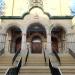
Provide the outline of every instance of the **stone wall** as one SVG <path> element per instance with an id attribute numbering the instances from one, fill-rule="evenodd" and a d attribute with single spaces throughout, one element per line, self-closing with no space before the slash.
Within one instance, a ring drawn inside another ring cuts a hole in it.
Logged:
<path id="1" fill-rule="evenodd" d="M 50 54 L 52 52 L 51 49 L 51 31 L 53 27 L 58 26 L 62 26 L 66 32 L 66 37 L 65 35 L 66 39 L 65 40 L 64 38 L 65 42 L 71 41 L 69 39 L 71 36 L 68 34 L 73 30 L 71 29 L 72 25 L 72 20 L 70 19 L 51 19 L 38 16 L 35 16 L 31 14 L 28 14 L 30 15 L 26 15 L 23 19 L 2 19 L 0 26 L 3 28 L 0 30 L 0 34 L 1 33 L 7 34 L 8 27 L 9 28 L 13 26 L 16 26 L 21 29 L 22 33 L 22 39 L 21 50 L 21 54 L 24 55 L 27 53 L 27 47 L 26 36 L 27 32 L 26 34 L 27 30 L 27 28 L 31 25 L 29 24 L 36 23 L 40 23 L 45 27 L 47 36 L 47 45 L 46 43 L 47 47 L 46 45 L 47 49 L 46 48 L 47 52 L 46 50 L 47 54 Z M 71 37 L 74 38 L 74 37 L 75 36 Z M 68 48 L 68 47 L 69 46 L 65 47 Z M 66 50 L 65 48 L 64 52 Z M 7 51 L 5 52 L 10 52 L 8 51 Z M 6 48 L 5 50 L 7 50 Z"/>

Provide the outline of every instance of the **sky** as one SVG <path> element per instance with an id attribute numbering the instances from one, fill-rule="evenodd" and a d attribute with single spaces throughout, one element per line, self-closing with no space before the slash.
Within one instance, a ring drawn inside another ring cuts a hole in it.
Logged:
<path id="1" fill-rule="evenodd" d="M 2 6 L 4 3 L 4 1 L 2 0 L 0 0 L 0 7 L 4 7 Z"/>
<path id="2" fill-rule="evenodd" d="M 75 0 L 72 0 L 71 5 L 71 12 L 74 17 L 75 15 Z"/>
<path id="3" fill-rule="evenodd" d="M 55 0 L 53 0 L 51 1 L 51 0 L 43 0 L 48 3 L 45 3 L 44 9 L 45 11 L 50 12 L 50 15 L 52 13 L 53 15 L 59 15 L 60 12 L 59 10 L 61 9 L 59 8 L 59 4 L 58 4 L 59 2 L 55 2 L 55 5 L 54 2 Z M 28 1 L 28 0 L 19 0 L 19 2 L 17 3 L 18 0 L 15 0 L 15 3 L 14 6 L 16 7 L 14 8 L 14 13 L 15 13 L 15 15 L 19 15 L 20 12 L 20 14 L 24 12 L 27 11 L 28 8 L 27 8 L 28 5 L 27 5 L 27 2 L 26 1 Z M 11 15 L 12 14 L 12 9 L 11 8 L 12 8 L 12 2 L 13 0 L 0 0 L 0 7 L 3 7 L 1 6 L 1 2 L 4 2 L 5 1 L 7 4 L 6 4 L 6 7 L 7 8 L 6 10 L 7 12 L 6 15 Z M 71 12 L 73 16 L 75 16 L 75 0 L 71 0 L 71 5 L 70 5 Z M 64 7 L 62 7 L 63 8 L 65 7 L 65 9 L 62 10 L 62 15 L 63 13 L 67 13 L 68 12 L 68 9 L 67 10 L 65 10 L 67 6 L 65 5 L 67 0 L 65 1 L 65 0 L 62 1 L 65 3 L 64 5 Z M 25 8 L 22 8 L 20 7 L 21 6 Z M 56 0 L 56 1 L 60 1 L 60 0 Z M 49 7 L 47 7 L 48 5 Z M 49 6 L 49 5 L 51 5 Z M 50 10 L 50 9 L 52 9 Z M 25 3 L 26 3 L 26 4 Z M 46 5 L 47 4 L 47 5 Z M 54 4 L 54 5 L 53 4 Z M 15 5 L 16 5 L 16 6 Z M 8 6 L 8 7 L 7 6 Z M 50 7 L 51 6 L 51 7 Z M 27 9 L 26 9 L 27 8 Z M 1 9 L 0 9 L 1 10 Z M 17 11 L 16 11 L 17 10 Z M 22 11 L 23 10 L 23 11 Z"/>
<path id="4" fill-rule="evenodd" d="M 3 12 L 4 6 L 4 1 L 2 0 L 0 0 L 0 15 L 3 15 L 4 11 Z"/>

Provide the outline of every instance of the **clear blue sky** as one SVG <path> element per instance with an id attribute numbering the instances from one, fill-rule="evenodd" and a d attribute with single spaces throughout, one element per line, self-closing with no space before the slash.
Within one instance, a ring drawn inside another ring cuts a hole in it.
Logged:
<path id="1" fill-rule="evenodd" d="M 3 7 L 4 1 L 5 0 L 0 0 L 0 9 Z"/>
<path id="2" fill-rule="evenodd" d="M 75 16 L 75 0 L 72 0 L 71 5 L 72 15 Z"/>

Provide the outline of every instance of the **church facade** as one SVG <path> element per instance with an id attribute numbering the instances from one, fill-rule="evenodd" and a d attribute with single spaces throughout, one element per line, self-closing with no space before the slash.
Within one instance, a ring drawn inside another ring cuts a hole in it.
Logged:
<path id="1" fill-rule="evenodd" d="M 73 38 L 75 37 L 74 28 L 72 24 L 72 22 L 73 16 L 52 16 L 48 13 L 43 10 L 42 6 L 42 2 L 38 3 L 40 2 L 37 0 L 35 0 L 34 4 L 32 3 L 31 2 L 32 6 L 29 10 L 29 11 L 24 14 L 25 15 L 19 16 L 2 16 L 0 17 L 1 21 L 0 26 L 1 30 L 0 28 L 0 50 L 2 50 L 3 49 L 5 54 L 12 54 L 16 52 L 17 50 L 21 50 L 21 56 L 26 55 L 28 49 L 29 49 L 29 53 L 32 54 L 43 53 L 44 50 L 47 54 L 53 53 L 51 52 L 55 51 L 59 53 L 67 52 L 68 50 L 68 48 L 75 49 L 74 44 L 75 39 Z"/>

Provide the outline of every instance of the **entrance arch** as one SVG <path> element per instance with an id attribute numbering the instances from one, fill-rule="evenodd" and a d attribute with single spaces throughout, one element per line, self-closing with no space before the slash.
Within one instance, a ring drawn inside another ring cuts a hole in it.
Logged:
<path id="1" fill-rule="evenodd" d="M 18 50 L 21 50 L 21 40 L 22 38 L 21 33 L 22 35 L 21 29 L 16 26 L 10 26 L 12 27 L 8 28 L 6 34 L 7 32 L 7 36 L 6 40 L 7 38 L 6 42 L 7 46 L 6 49 L 10 51 L 10 53 L 14 53 Z"/>
<path id="2" fill-rule="evenodd" d="M 65 48 L 65 41 L 64 43 L 65 39 L 64 41 L 66 32 L 65 29 L 61 26 L 56 26 L 52 29 L 51 34 L 51 41 L 52 51 L 56 51 L 58 54 L 58 52 L 62 52 Z"/>
<path id="3" fill-rule="evenodd" d="M 31 41 L 31 53 L 42 53 L 42 42 L 41 38 L 37 35 L 38 36 L 33 36 L 32 40 Z M 37 50 L 36 51 L 36 49 L 37 49 Z"/>
<path id="4" fill-rule="evenodd" d="M 29 52 L 34 53 L 42 53 L 44 42 L 48 41 L 47 40 L 46 31 L 44 27 L 43 28 L 42 24 L 38 23 L 34 23 L 30 25 L 27 30 L 27 41 L 30 45 L 30 49 L 31 51 Z"/>

